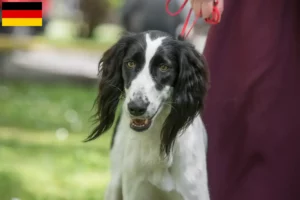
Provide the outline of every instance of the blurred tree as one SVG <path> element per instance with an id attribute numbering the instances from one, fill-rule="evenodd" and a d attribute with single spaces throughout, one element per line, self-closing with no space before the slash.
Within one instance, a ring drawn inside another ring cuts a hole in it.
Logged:
<path id="1" fill-rule="evenodd" d="M 124 0 L 110 0 L 109 2 L 112 7 L 113 8 L 117 8 L 117 9 L 121 7 L 121 6 L 124 2 Z"/>
<path id="2" fill-rule="evenodd" d="M 183 22 L 183 18 L 179 15 L 174 17 L 168 15 L 165 9 L 165 0 L 124 0 L 124 4 L 121 10 L 121 24 L 127 31 L 132 32 L 140 32 L 150 30 L 158 30 L 166 32 L 174 36 L 176 35 L 176 30 L 179 25 Z M 174 11 L 178 10 L 179 6 L 178 2 L 174 2 L 170 4 L 170 11 Z"/>
<path id="3" fill-rule="evenodd" d="M 79 5 L 80 11 L 82 12 L 85 25 L 82 26 L 79 35 L 81 37 L 87 38 L 91 38 L 94 30 L 97 26 L 105 21 L 107 14 L 111 6 L 111 5 L 108 0 L 80 0 Z"/>

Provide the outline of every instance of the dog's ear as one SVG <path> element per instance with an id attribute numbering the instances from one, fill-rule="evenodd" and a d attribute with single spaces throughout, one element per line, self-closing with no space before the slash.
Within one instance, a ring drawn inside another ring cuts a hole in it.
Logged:
<path id="1" fill-rule="evenodd" d="M 98 95 L 95 104 L 97 106 L 97 110 L 95 116 L 96 123 L 98 123 L 95 128 L 85 141 L 89 141 L 94 139 L 98 137 L 108 130 L 113 124 L 115 117 L 115 113 L 121 96 L 124 91 L 124 84 L 122 76 L 122 69 L 123 59 L 127 48 L 128 36 L 123 36 L 119 41 L 104 53 L 99 63 L 98 71 L 99 71 L 100 80 L 98 90 Z"/>
<path id="2" fill-rule="evenodd" d="M 208 87 L 208 71 L 206 61 L 203 55 L 202 55 L 196 50 L 194 46 L 184 41 L 180 41 L 181 45 L 179 55 L 179 71 L 177 79 L 174 88 L 171 111 L 165 122 L 162 132 L 161 137 L 162 144 L 161 148 L 162 152 L 169 154 L 178 133 L 192 123 L 193 119 L 200 114 L 204 106 L 204 99 L 206 95 Z"/>

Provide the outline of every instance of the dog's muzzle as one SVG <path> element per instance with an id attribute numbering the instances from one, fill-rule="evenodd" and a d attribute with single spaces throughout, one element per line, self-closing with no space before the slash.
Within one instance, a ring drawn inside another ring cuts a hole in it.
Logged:
<path id="1" fill-rule="evenodd" d="M 151 118 L 147 118 L 145 115 L 146 112 L 149 105 L 149 101 L 146 101 L 141 98 L 136 98 L 138 99 L 132 100 L 130 101 L 127 106 L 128 106 L 128 110 L 131 116 L 131 118 L 130 127 L 134 130 L 138 132 L 141 132 L 147 130 L 150 126 L 152 121 Z"/>

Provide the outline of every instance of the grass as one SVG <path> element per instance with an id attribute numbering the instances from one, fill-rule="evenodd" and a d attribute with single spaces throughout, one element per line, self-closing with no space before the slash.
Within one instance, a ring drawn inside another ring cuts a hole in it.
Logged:
<path id="1" fill-rule="evenodd" d="M 0 85 L 0 100 L 1 110 L 0 125 L 3 124 L 6 126 L 38 130 L 52 130 L 54 131 L 60 128 L 73 132 L 88 132 L 91 125 L 90 118 L 93 114 L 92 110 L 93 102 L 96 96 L 96 87 L 89 87 L 78 85 L 62 84 L 50 83 L 44 84 L 28 82 L 5 82 Z"/>
<path id="2" fill-rule="evenodd" d="M 110 134 L 106 134 L 103 138 L 87 143 L 81 143 L 90 130 L 91 124 L 89 118 L 93 113 L 91 110 L 96 93 L 96 87 L 92 87 L 69 84 L 45 84 L 28 82 L 2 81 L 0 85 L 0 158 L 1 162 L 0 167 L 0 200 L 79 200 L 101 200 L 107 183 L 109 179 L 109 173 L 108 171 L 109 163 L 108 159 L 110 139 Z"/>

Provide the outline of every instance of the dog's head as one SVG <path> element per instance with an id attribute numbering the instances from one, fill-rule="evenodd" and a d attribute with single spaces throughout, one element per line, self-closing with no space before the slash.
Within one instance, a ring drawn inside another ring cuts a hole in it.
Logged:
<path id="1" fill-rule="evenodd" d="M 101 77 L 99 85 L 99 92 L 97 100 L 98 107 L 97 116 L 99 123 L 87 140 L 95 139 L 111 127 L 113 123 L 117 107 L 121 96 L 125 96 L 124 107 L 124 112 L 132 119 L 128 125 L 132 129 L 137 132 L 143 132 L 151 128 L 156 118 L 164 107 L 169 106 L 170 111 L 165 119 L 161 132 L 161 147 L 164 152 L 168 154 L 179 131 L 185 128 L 199 114 L 203 107 L 203 103 L 207 88 L 208 79 L 206 62 L 201 54 L 190 44 L 184 41 L 177 40 L 166 34 L 158 31 L 150 31 L 141 33 L 125 35 L 113 46 L 105 52 L 100 62 L 99 68 Z"/>

